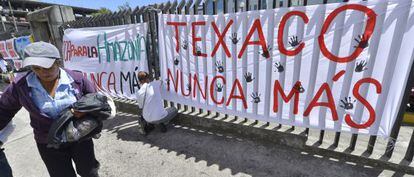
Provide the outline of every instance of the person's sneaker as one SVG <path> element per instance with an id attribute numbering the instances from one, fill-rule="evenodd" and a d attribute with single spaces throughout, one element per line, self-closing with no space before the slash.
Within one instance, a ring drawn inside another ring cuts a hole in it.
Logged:
<path id="1" fill-rule="evenodd" d="M 147 126 L 145 125 L 147 124 L 143 118 L 141 117 L 139 117 L 138 120 L 138 133 L 145 136 L 147 134 L 146 130 L 145 130 Z"/>
<path id="2" fill-rule="evenodd" d="M 163 133 L 167 132 L 167 128 L 165 124 L 161 123 L 162 124 L 159 124 L 160 131 Z"/>
<path id="3" fill-rule="evenodd" d="M 145 131 L 144 127 L 140 126 L 138 128 L 138 133 L 142 135 L 146 135 L 146 131 Z"/>

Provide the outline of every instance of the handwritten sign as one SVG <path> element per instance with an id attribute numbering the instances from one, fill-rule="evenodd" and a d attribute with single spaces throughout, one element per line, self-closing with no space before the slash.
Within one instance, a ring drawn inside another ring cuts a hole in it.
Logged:
<path id="1" fill-rule="evenodd" d="M 4 59 L 5 58 L 10 58 L 9 55 L 9 54 L 6 47 L 6 42 L 4 41 L 0 41 L 0 52 Z"/>
<path id="2" fill-rule="evenodd" d="M 14 39 L 14 38 L 10 39 L 9 39 L 5 41 L 6 45 L 6 48 L 9 55 L 8 58 L 5 59 L 19 59 L 19 56 L 15 50 Z"/>
<path id="3" fill-rule="evenodd" d="M 389 2 L 374 0 L 369 2 L 347 3 L 339 3 L 301 7 L 297 7 L 214 15 L 185 15 L 165 14 L 159 15 L 159 46 L 162 77 L 166 84 L 163 93 L 164 98 L 171 101 L 242 117 L 297 126 L 383 136 L 388 137 L 396 117 L 413 59 L 411 55 L 414 47 L 413 23 L 407 23 L 408 16 L 413 14 L 411 0 L 404 0 Z"/>
<path id="4" fill-rule="evenodd" d="M 63 55 L 65 68 L 82 71 L 86 77 L 92 81 L 98 87 L 116 96 L 134 99 L 134 94 L 139 88 L 139 84 L 137 74 L 140 71 L 148 71 L 148 67 L 146 55 L 146 41 L 147 27 L 145 23 L 140 24 L 136 24 L 116 26 L 73 29 L 69 29 L 65 30 L 63 46 Z"/>

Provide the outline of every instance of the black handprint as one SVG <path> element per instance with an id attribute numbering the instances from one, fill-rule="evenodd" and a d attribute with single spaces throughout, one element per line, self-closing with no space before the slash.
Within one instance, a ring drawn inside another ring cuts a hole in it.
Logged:
<path id="1" fill-rule="evenodd" d="M 240 38 L 237 38 L 237 33 L 232 33 L 231 37 L 229 37 L 231 40 L 233 44 L 237 44 L 239 42 Z"/>
<path id="2" fill-rule="evenodd" d="M 353 47 L 356 48 L 360 48 L 364 49 L 364 48 L 368 47 L 369 43 L 368 42 L 368 37 L 364 35 L 358 35 L 358 38 L 354 38 L 354 40 L 359 44 Z"/>
<path id="3" fill-rule="evenodd" d="M 184 50 L 187 50 L 188 48 L 188 42 L 189 41 L 185 40 L 181 43 L 184 43 L 181 45 Z"/>
<path id="4" fill-rule="evenodd" d="M 284 67 L 283 66 L 280 62 L 276 62 L 275 64 L 274 62 L 274 66 L 278 69 L 276 70 L 280 73 L 284 71 Z"/>
<path id="5" fill-rule="evenodd" d="M 223 85 L 221 83 L 217 83 L 215 89 L 217 92 L 222 92 L 223 90 Z"/>
<path id="6" fill-rule="evenodd" d="M 356 100 L 352 101 L 351 97 L 345 97 L 344 100 L 340 100 L 342 103 L 343 104 L 339 106 L 343 108 L 346 110 L 348 110 L 353 109 L 354 105 L 352 104 L 356 102 Z"/>
<path id="7" fill-rule="evenodd" d="M 368 69 L 366 66 L 367 66 L 367 62 L 364 60 L 360 61 L 358 64 L 358 61 L 355 69 L 355 72 L 361 72 Z"/>
<path id="8" fill-rule="evenodd" d="M 218 73 L 223 73 L 224 71 L 224 66 L 222 65 L 224 65 L 223 61 L 219 62 L 221 61 L 216 61 L 215 66 L 216 64 L 216 71 L 220 72 Z"/>
<path id="9" fill-rule="evenodd" d="M 256 78 L 252 77 L 252 73 L 248 72 L 244 74 L 245 81 L 248 83 L 253 81 L 253 80 Z"/>
<path id="10" fill-rule="evenodd" d="M 186 90 L 189 91 L 191 91 L 191 85 L 189 84 L 186 85 Z"/>
<path id="11" fill-rule="evenodd" d="M 251 101 L 254 103 L 259 103 L 261 101 L 260 98 L 261 94 L 258 93 L 258 92 L 255 92 L 251 93 L 250 97 L 251 96 L 253 100 Z"/>
<path id="12" fill-rule="evenodd" d="M 202 55 L 201 50 L 201 48 L 197 46 L 196 49 L 196 54 L 197 56 L 201 56 Z"/>
<path id="13" fill-rule="evenodd" d="M 290 46 L 295 47 L 299 45 L 302 41 L 300 41 L 298 40 L 298 36 L 291 36 L 288 43 L 289 43 Z"/>
<path id="14" fill-rule="evenodd" d="M 267 46 L 267 50 L 264 50 L 262 47 L 262 51 L 258 53 L 261 54 L 263 57 L 268 58 L 269 58 L 270 54 L 269 51 L 273 49 L 272 48 L 271 46 Z"/>
<path id="15" fill-rule="evenodd" d="M 305 91 L 305 89 L 303 88 L 301 83 L 299 82 L 294 85 L 294 89 L 295 89 L 300 93 L 304 93 Z"/>
<path id="16" fill-rule="evenodd" d="M 179 63 L 178 57 L 175 57 L 174 61 L 174 65 L 176 65 L 176 67 Z"/>

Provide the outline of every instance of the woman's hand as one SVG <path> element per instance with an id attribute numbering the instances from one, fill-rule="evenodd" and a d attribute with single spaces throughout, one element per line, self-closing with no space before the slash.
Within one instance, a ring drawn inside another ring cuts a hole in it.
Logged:
<path id="1" fill-rule="evenodd" d="M 86 113 L 84 112 L 80 112 L 76 111 L 73 109 L 71 109 L 71 111 L 74 117 L 78 118 L 82 118 Z"/>

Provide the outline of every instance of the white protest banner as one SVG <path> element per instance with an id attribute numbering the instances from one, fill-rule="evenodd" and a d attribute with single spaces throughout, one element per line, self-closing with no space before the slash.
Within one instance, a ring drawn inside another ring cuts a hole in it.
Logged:
<path id="1" fill-rule="evenodd" d="M 166 100 L 237 116 L 270 122 L 328 130 L 376 135 L 388 137 L 397 116 L 404 90 L 413 60 L 414 38 L 412 0 L 371 0 L 367 2 L 341 3 L 285 8 L 216 15 L 187 15 L 163 14 L 159 16 L 159 46 L 161 65 L 161 77 L 165 82 L 163 96 Z"/>
<path id="2" fill-rule="evenodd" d="M 6 43 L 5 41 L 0 41 L 0 52 L 4 59 L 5 58 L 10 58 L 9 54 L 7 50 Z"/>
<path id="3" fill-rule="evenodd" d="M 9 56 L 4 58 L 6 59 L 19 59 L 19 56 L 15 49 L 15 44 L 14 42 L 15 38 L 11 38 L 13 39 L 9 39 L 5 41 L 6 45 L 6 48 L 8 55 Z"/>
<path id="4" fill-rule="evenodd" d="M 137 74 L 140 71 L 148 71 L 146 48 L 146 43 L 147 25 L 144 23 L 140 24 L 134 24 L 117 26 L 71 29 L 64 30 L 63 47 L 63 55 L 65 68 L 82 71 L 86 77 L 92 81 L 98 87 L 116 96 L 133 99 L 135 98 L 134 94 L 139 88 L 139 84 Z"/>

